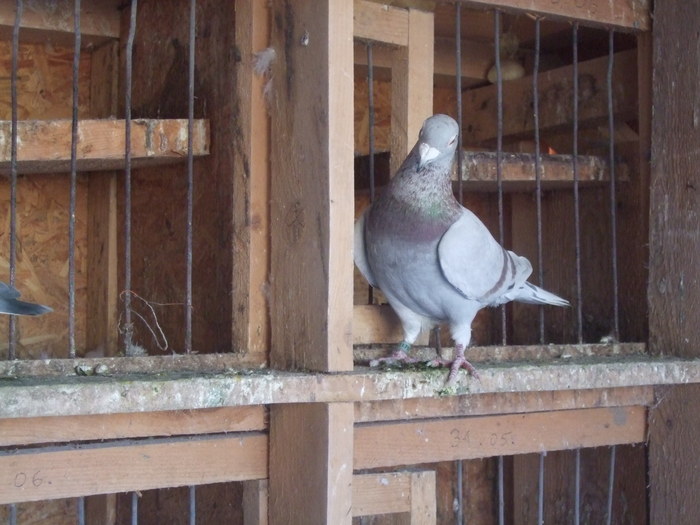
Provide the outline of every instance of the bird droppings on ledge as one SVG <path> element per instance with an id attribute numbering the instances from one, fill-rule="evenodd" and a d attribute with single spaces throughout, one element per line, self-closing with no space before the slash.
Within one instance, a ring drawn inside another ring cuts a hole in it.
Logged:
<path id="1" fill-rule="evenodd" d="M 380 370 L 358 367 L 352 372 L 327 374 L 279 371 L 267 369 L 231 369 L 203 372 L 195 371 L 185 372 L 135 373 L 112 375 L 34 377 L 0 376 L 0 417 L 28 417 L 199 409 L 229 406 L 264 405 L 283 403 L 370 401 L 437 397 L 449 395 L 601 389 L 621 387 L 685 383 L 700 383 L 700 360 L 685 360 L 636 356 L 617 356 L 612 358 L 600 357 L 575 358 L 548 362 L 517 362 L 486 364 L 479 367 L 480 380 L 475 380 L 464 372 L 460 374 L 453 390 L 444 390 L 446 375 L 445 369 L 419 370 Z"/>

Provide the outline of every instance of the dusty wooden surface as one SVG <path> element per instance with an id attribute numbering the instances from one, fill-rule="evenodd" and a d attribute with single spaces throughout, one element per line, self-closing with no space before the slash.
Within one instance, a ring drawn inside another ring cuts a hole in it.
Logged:
<path id="1" fill-rule="evenodd" d="M 361 368 L 354 372 L 326 374 L 280 372 L 265 370 L 199 374 L 176 373 L 157 376 L 87 377 L 82 376 L 39 379 L 4 378 L 0 383 L 0 417 L 37 417 L 49 415 L 68 415 L 175 410 L 264 404 L 363 401 L 433 397 L 442 393 L 446 376 L 445 370 L 407 371 L 380 371 Z M 658 359 L 632 357 L 571 359 L 539 364 L 515 363 L 486 364 L 479 367 L 480 381 L 461 374 L 453 394 L 467 394 L 588 389 L 700 382 L 700 362 L 696 360 Z"/>
<path id="2" fill-rule="evenodd" d="M 21 121 L 18 125 L 18 173 L 53 173 L 70 171 L 71 121 L 67 120 L 41 120 Z M 131 150 L 134 168 L 170 162 L 183 162 L 187 154 L 187 119 L 137 119 L 132 122 Z M 113 170 L 124 167 L 125 133 L 125 120 L 80 120 L 78 128 L 78 142 L 77 151 L 79 171 Z M 208 155 L 209 150 L 209 128 L 207 120 L 197 119 L 194 128 L 194 152 L 196 156 Z M 10 140 L 1 140 L 0 145 L 0 173 L 9 174 L 10 150 Z M 0 121 L 0 136 L 6 139 L 10 136 L 10 121 Z"/>

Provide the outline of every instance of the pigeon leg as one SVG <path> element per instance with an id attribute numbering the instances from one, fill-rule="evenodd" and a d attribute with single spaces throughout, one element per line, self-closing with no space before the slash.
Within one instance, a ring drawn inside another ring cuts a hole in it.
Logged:
<path id="1" fill-rule="evenodd" d="M 430 362 L 428 366 L 441 366 L 450 367 L 450 372 L 445 386 L 449 386 L 453 385 L 457 378 L 460 369 L 465 368 L 475 379 L 481 379 L 476 369 L 464 356 L 464 345 L 460 344 L 456 344 L 455 351 L 456 355 L 454 360 L 450 362 L 439 357 Z"/>
<path id="2" fill-rule="evenodd" d="M 410 357 L 407 353 L 411 346 L 411 344 L 404 340 L 400 343 L 395 351 L 388 357 L 375 359 L 369 362 L 371 367 L 376 367 L 382 364 L 390 366 L 400 364 L 410 364 L 419 362 L 420 360 Z"/>

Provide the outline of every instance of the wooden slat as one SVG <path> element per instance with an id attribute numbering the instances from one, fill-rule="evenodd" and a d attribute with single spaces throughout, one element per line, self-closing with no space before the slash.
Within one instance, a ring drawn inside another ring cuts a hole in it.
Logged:
<path id="1" fill-rule="evenodd" d="M 233 253 L 233 277 L 232 310 L 236 316 L 236 321 L 231 324 L 233 332 L 233 348 L 245 348 L 248 353 L 258 354 L 260 362 L 265 362 L 269 341 L 269 308 L 266 290 L 269 278 L 270 225 L 269 220 L 270 183 L 269 160 L 270 137 L 269 118 L 264 98 L 264 84 L 270 80 L 266 75 L 254 75 L 252 65 L 254 53 L 267 47 L 269 39 L 269 3 L 264 0 L 245 0 L 236 4 L 236 46 L 242 54 L 245 67 L 238 68 L 236 74 L 239 101 L 238 114 L 241 132 L 233 134 L 237 153 L 234 157 L 233 223 L 235 246 Z"/>
<path id="2" fill-rule="evenodd" d="M 129 376 L 117 379 L 95 377 L 39 380 L 0 380 L 0 417 L 32 417 L 177 410 L 265 404 L 347 402 L 429 397 L 444 393 L 445 369 L 420 371 L 364 370 L 350 373 L 320 374 L 271 372 L 244 374 L 145 377 Z M 460 374 L 454 390 L 455 394 L 571 390 L 671 384 L 700 383 L 700 360 L 658 360 L 630 356 L 618 358 L 567 359 L 541 363 L 502 363 L 479 366 L 480 380 L 474 380 L 465 374 Z"/>
<path id="3" fill-rule="evenodd" d="M 419 132 L 425 119 L 433 114 L 433 72 L 434 50 L 434 31 L 433 14 L 413 9 L 408 11 L 409 39 L 406 46 L 395 49 L 392 56 L 391 131 L 391 174 L 395 173 L 418 137 Z"/>
<path id="4" fill-rule="evenodd" d="M 19 121 L 18 126 L 18 173 L 38 173 L 65 172 L 70 170 L 71 120 L 49 120 L 45 121 Z M 137 119 L 132 122 L 131 148 L 134 167 L 163 163 L 183 161 L 187 154 L 187 119 Z M 79 171 L 89 171 L 117 169 L 124 167 L 124 136 L 125 120 L 81 120 L 78 127 L 79 139 L 77 150 Z M 194 151 L 196 156 L 207 155 L 209 151 L 209 128 L 207 120 L 196 120 L 194 128 Z M 10 140 L 2 140 L 0 144 L 0 173 L 9 174 L 10 150 Z M 11 122 L 0 120 L 0 136 L 9 138 Z"/>
<path id="5" fill-rule="evenodd" d="M 355 430 L 355 445 L 354 468 L 359 469 L 487 457 L 553 450 L 560 450 L 616 444 L 623 444 L 643 442 L 646 436 L 646 407 L 631 407 L 603 408 L 537 413 L 434 420 L 376 425 L 370 424 L 358 426 Z"/>
<path id="6" fill-rule="evenodd" d="M 595 25 L 613 26 L 621 30 L 644 31 L 650 29 L 650 5 L 648 0 L 633 0 L 622 2 L 603 2 L 592 0 L 579 1 L 571 0 L 558 1 L 546 0 L 463 0 L 466 5 L 493 8 L 501 8 L 520 12 L 524 11 L 529 13 L 570 20 L 577 20 Z"/>
<path id="7" fill-rule="evenodd" d="M 462 175 L 465 184 L 465 189 L 473 191 L 486 190 L 496 191 L 497 173 L 497 160 L 495 152 L 464 152 Z M 535 165 L 535 155 L 528 153 L 506 153 L 501 154 L 502 169 L 501 178 L 505 190 L 516 191 L 524 191 L 534 189 L 536 180 Z M 573 182 L 572 155 L 541 155 L 541 180 L 543 189 L 572 188 Z M 580 186 L 588 186 L 610 181 L 606 162 L 600 157 L 579 155 L 577 159 L 577 169 Z M 615 179 L 622 181 L 628 178 L 625 173 L 620 173 L 619 164 Z"/>
<path id="8" fill-rule="evenodd" d="M 23 445 L 58 442 L 69 442 L 161 436 L 168 436 L 264 430 L 266 426 L 264 408 L 260 406 L 230 407 L 192 411 L 181 411 L 58 417 L 20 418 L 0 419 L 0 446 Z"/>
<path id="9" fill-rule="evenodd" d="M 569 128 L 572 114 L 573 66 L 566 66 L 541 73 L 539 78 L 540 108 L 540 130 L 544 132 Z M 466 92 L 463 98 L 464 133 L 464 144 L 468 147 L 487 143 L 495 139 L 497 131 L 496 110 L 496 85 L 491 85 Z M 608 58 L 605 56 L 579 63 L 579 122 L 581 126 L 606 122 L 608 114 L 606 90 L 600 87 L 606 85 Z M 503 83 L 503 131 L 505 139 L 529 138 L 533 137 L 532 88 L 532 77 L 523 78 Z M 621 119 L 627 117 L 636 118 L 637 111 L 636 66 L 636 49 L 616 53 L 614 59 L 613 87 L 615 115 Z"/>
<path id="10" fill-rule="evenodd" d="M 354 37 L 398 46 L 404 46 L 408 45 L 409 19 L 408 10 L 380 4 L 364 0 L 355 0 L 353 13 L 354 29 Z"/>
<path id="11" fill-rule="evenodd" d="M 0 455 L 0 504 L 139 490 L 262 478 L 267 477 L 267 436 L 255 432 L 191 440 L 166 440 L 134 444 L 120 442 L 103 445 L 94 445 L 73 449 L 26 451 L 20 453 Z"/>
<path id="12" fill-rule="evenodd" d="M 457 396 L 434 398 L 402 399 L 383 401 L 360 402 L 355 404 L 355 421 L 359 423 L 364 422 L 389 421 L 426 418 L 487 415 L 495 414 L 538 412 L 560 410 L 641 405 L 650 406 L 654 401 L 653 387 L 645 386 L 594 390 L 505 393 Z"/>
<path id="13" fill-rule="evenodd" d="M 397 343 L 402 340 L 403 332 L 400 321 L 392 308 L 388 305 L 354 305 L 353 310 L 353 344 L 357 345 L 362 344 L 393 343 Z M 428 345 L 429 333 L 422 333 L 416 341 L 416 345 Z"/>
<path id="14" fill-rule="evenodd" d="M 22 41 L 41 42 L 50 42 L 54 44 L 67 45 L 72 44 L 74 40 L 73 4 L 69 2 L 27 2 L 24 6 L 20 32 Z M 119 2 L 114 0 L 93 0 L 81 5 L 81 40 L 83 45 L 103 43 L 106 39 L 115 39 L 119 37 L 120 25 L 120 17 Z M 0 36 L 4 39 L 10 37 L 15 18 L 14 2 L 2 2 L 0 6 Z"/>
<path id="15" fill-rule="evenodd" d="M 411 488 L 412 474 L 404 472 L 393 472 L 377 474 L 366 474 L 353 476 L 353 506 L 352 510 L 353 516 L 364 516 L 410 512 L 412 495 Z"/>

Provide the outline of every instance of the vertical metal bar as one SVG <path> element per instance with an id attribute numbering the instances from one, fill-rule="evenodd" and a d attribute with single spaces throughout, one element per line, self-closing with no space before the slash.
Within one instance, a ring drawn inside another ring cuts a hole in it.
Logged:
<path id="1" fill-rule="evenodd" d="M 609 471 L 608 490 L 607 507 L 606 518 L 606 525 L 612 525 L 613 503 L 614 487 L 615 477 L 616 455 L 616 446 L 613 445 L 611 448 L 610 463 Z"/>
<path id="2" fill-rule="evenodd" d="M 463 144 L 462 129 L 463 125 L 462 82 L 462 67 L 461 44 L 462 39 L 461 24 L 461 3 L 456 3 L 455 26 L 455 86 L 456 104 L 457 120 L 459 131 L 457 146 L 457 170 L 458 192 L 458 197 L 460 204 L 463 204 Z"/>
<path id="3" fill-rule="evenodd" d="M 544 525 L 544 464 L 545 452 L 541 452 L 539 458 L 538 483 L 538 519 L 537 521 L 538 525 Z"/>
<path id="4" fill-rule="evenodd" d="M 583 342 L 582 290 L 581 267 L 581 242 L 580 219 L 580 202 L 579 185 L 578 162 L 578 130 L 579 126 L 578 117 L 579 110 L 578 107 L 579 97 L 578 92 L 579 88 L 578 75 L 578 22 L 574 22 L 572 34 L 573 58 L 573 133 L 572 156 L 572 165 L 574 184 L 573 188 L 574 194 L 574 217 L 575 241 L 576 296 L 577 332 L 577 339 L 579 344 Z"/>
<path id="5" fill-rule="evenodd" d="M 77 525 L 85 525 L 85 497 L 77 497 Z"/>
<path id="6" fill-rule="evenodd" d="M 494 10 L 494 33 L 495 61 L 497 81 L 497 138 L 496 161 L 497 184 L 498 196 L 498 209 L 499 241 L 501 245 L 504 245 L 505 238 L 504 225 L 504 210 L 503 193 L 502 170 L 503 128 L 503 85 L 500 51 L 500 26 L 501 14 L 499 10 Z M 506 326 L 507 324 L 505 305 L 501 305 L 500 309 L 501 313 L 501 343 L 506 346 L 507 342 Z"/>
<path id="7" fill-rule="evenodd" d="M 498 496 L 498 525 L 505 525 L 505 507 L 504 484 L 504 456 L 498 456 L 498 470 L 497 474 Z"/>
<path id="8" fill-rule="evenodd" d="M 185 351 L 189 354 L 192 350 L 192 315 L 193 311 L 192 290 L 193 250 L 193 206 L 194 182 L 193 149 L 194 117 L 195 54 L 196 26 L 196 0 L 190 0 L 189 35 L 189 61 L 188 84 L 188 148 L 187 171 L 187 198 L 186 239 L 186 279 L 185 334 Z"/>
<path id="9" fill-rule="evenodd" d="M 125 355 L 131 355 L 133 332 L 131 305 L 131 232 L 132 228 L 131 173 L 131 104 L 133 57 L 133 48 L 136 26 L 136 19 L 138 0 L 132 0 L 131 7 L 129 29 L 126 48 L 125 97 L 125 210 L 125 223 L 124 230 L 125 240 L 124 255 L 125 273 L 124 282 L 125 292 L 124 296 L 125 318 L 124 335 Z"/>
<path id="10" fill-rule="evenodd" d="M 461 8 L 461 4 L 457 3 L 455 7 L 455 75 L 456 117 L 458 125 L 457 154 L 457 175 L 458 197 L 459 203 L 463 205 L 463 157 L 462 134 L 463 117 L 462 114 L 462 69 L 461 46 L 461 19 L 462 13 Z M 457 508 L 456 525 L 464 525 L 464 519 L 463 460 L 457 460 L 456 464 L 457 468 Z M 439 327 L 436 328 L 436 346 L 438 350 L 438 356 L 441 354 L 440 349 L 440 336 Z"/>
<path id="11" fill-rule="evenodd" d="M 539 91 L 538 87 L 540 60 L 541 32 L 541 22 L 540 18 L 535 18 L 535 51 L 533 73 L 533 109 L 535 148 L 536 204 L 537 240 L 538 281 L 539 287 L 544 287 L 543 239 L 542 220 L 541 151 L 539 120 Z M 539 343 L 545 344 L 545 328 L 544 308 L 541 304 L 538 308 L 539 322 Z"/>
<path id="12" fill-rule="evenodd" d="M 18 104 L 17 86 L 19 43 L 19 32 L 23 9 L 23 0 L 16 0 L 16 10 L 12 36 L 11 83 L 11 163 L 10 186 L 10 211 L 9 282 L 10 286 L 15 286 L 16 272 L 16 222 L 17 180 Z M 17 316 L 9 315 L 8 360 L 16 359 L 17 329 Z"/>
<path id="13" fill-rule="evenodd" d="M 576 449 L 575 458 L 575 491 L 574 514 L 574 525 L 580 525 L 580 496 L 581 468 L 581 448 Z"/>
<path id="14" fill-rule="evenodd" d="M 463 460 L 456 460 L 457 473 L 457 495 L 456 502 L 457 504 L 455 509 L 456 517 L 455 521 L 456 525 L 464 525 L 464 515 L 463 511 L 464 505 L 463 496 L 464 492 L 463 481 Z"/>
<path id="15" fill-rule="evenodd" d="M 17 525 L 17 504 L 13 503 L 9 504 L 9 508 L 8 525 Z"/>
<path id="16" fill-rule="evenodd" d="M 619 292 L 618 271 L 617 248 L 617 217 L 616 194 L 614 128 L 613 97 L 613 88 L 612 84 L 614 61 L 614 32 L 611 28 L 609 32 L 608 66 L 607 75 L 607 104 L 609 136 L 609 162 L 610 184 L 610 205 L 611 227 L 611 255 L 613 290 L 613 336 L 615 341 L 619 341 Z"/>
<path id="17" fill-rule="evenodd" d="M 196 486 L 192 484 L 189 488 L 189 525 L 196 525 Z"/>
<path id="18" fill-rule="evenodd" d="M 81 4 L 80 0 L 74 0 L 74 45 L 72 91 L 71 154 L 70 192 L 69 215 L 69 317 L 68 326 L 69 348 L 69 357 L 76 358 L 75 331 L 75 248 L 76 195 L 77 191 L 77 146 L 79 138 L 78 131 L 79 74 L 81 43 L 80 16 Z"/>
<path id="19" fill-rule="evenodd" d="M 138 525 L 138 493 L 135 491 L 131 493 L 131 525 Z"/>
<path id="20" fill-rule="evenodd" d="M 367 55 L 368 71 L 367 82 L 368 80 L 368 111 L 369 115 L 368 122 L 369 170 L 370 203 L 374 201 L 375 197 L 375 116 L 374 93 L 373 55 L 373 45 L 369 41 L 366 46 Z"/>

